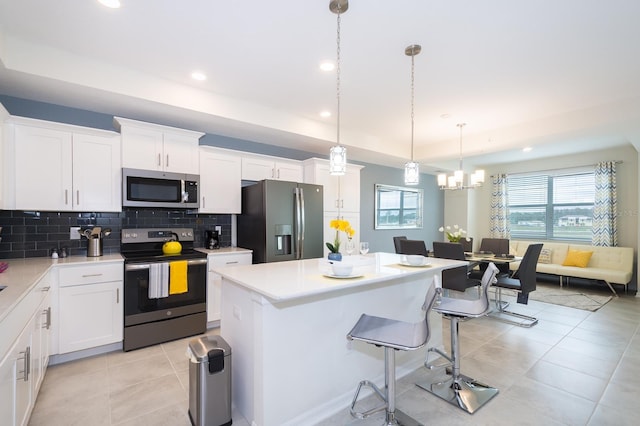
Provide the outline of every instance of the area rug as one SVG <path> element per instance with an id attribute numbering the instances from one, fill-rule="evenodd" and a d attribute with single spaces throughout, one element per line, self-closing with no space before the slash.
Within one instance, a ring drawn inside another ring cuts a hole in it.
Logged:
<path id="1" fill-rule="evenodd" d="M 596 311 L 609 302 L 613 297 L 609 295 L 604 295 L 597 291 L 590 291 L 583 289 L 575 289 L 564 287 L 560 288 L 557 284 L 537 283 L 536 290 L 529 294 L 529 299 L 552 304 L 591 311 Z M 509 290 L 503 290 L 503 295 L 515 296 L 517 292 Z"/>

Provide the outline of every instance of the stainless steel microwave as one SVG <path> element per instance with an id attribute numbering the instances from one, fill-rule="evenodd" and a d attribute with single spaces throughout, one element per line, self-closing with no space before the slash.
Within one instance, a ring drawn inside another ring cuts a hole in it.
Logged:
<path id="1" fill-rule="evenodd" d="M 122 172 L 123 198 L 122 207 L 148 207 L 194 209 L 199 208 L 199 196 L 198 192 L 199 180 L 199 175 L 186 174 L 124 168 Z"/>

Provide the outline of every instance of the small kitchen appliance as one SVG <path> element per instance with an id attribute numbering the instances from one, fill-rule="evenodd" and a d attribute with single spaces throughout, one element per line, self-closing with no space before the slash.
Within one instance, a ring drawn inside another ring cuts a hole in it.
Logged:
<path id="1" fill-rule="evenodd" d="M 210 249 L 217 249 L 220 247 L 219 244 L 219 232 L 214 230 L 208 230 L 206 231 L 205 232 L 205 248 Z"/>

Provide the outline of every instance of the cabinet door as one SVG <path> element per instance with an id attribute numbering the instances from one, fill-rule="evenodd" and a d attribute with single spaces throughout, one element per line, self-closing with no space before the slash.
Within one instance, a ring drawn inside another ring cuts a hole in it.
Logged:
<path id="1" fill-rule="evenodd" d="M 207 287 L 207 322 L 219 321 L 221 316 L 221 292 L 222 276 L 212 270 L 214 269 L 227 266 L 248 265 L 252 264 L 252 253 L 241 253 L 230 255 L 208 255 L 208 262 Z"/>
<path id="2" fill-rule="evenodd" d="M 163 157 L 162 159 L 164 170 L 169 172 L 195 174 L 199 174 L 199 161 L 198 138 L 193 136 L 170 133 L 165 131 L 163 139 Z"/>
<path id="3" fill-rule="evenodd" d="M 32 384 L 32 368 L 31 364 L 32 334 L 35 319 L 33 317 L 19 338 L 14 352 L 15 368 L 16 374 L 15 381 L 15 425 L 26 425 L 33 401 Z"/>
<path id="4" fill-rule="evenodd" d="M 122 287 L 122 281 L 106 282 L 67 287 L 60 287 L 59 292 L 59 350 L 61 354 L 117 342 L 122 340 L 123 326 Z"/>
<path id="5" fill-rule="evenodd" d="M 74 209 L 80 211 L 121 211 L 121 178 L 120 155 L 120 142 L 118 138 L 79 134 L 75 133 L 73 137 L 73 201 Z"/>
<path id="6" fill-rule="evenodd" d="M 265 179 L 274 179 L 274 163 L 272 160 L 252 157 L 242 157 L 242 180 L 259 181 Z"/>
<path id="7" fill-rule="evenodd" d="M 17 342 L 9 351 L 4 359 L 0 361 L 0 425 L 14 425 L 14 411 L 16 384 L 16 354 Z"/>
<path id="8" fill-rule="evenodd" d="M 122 167 L 129 168 L 149 170 L 162 170 L 164 165 L 163 160 L 163 135 L 162 131 L 145 128 L 140 128 L 128 126 L 121 127 L 122 155 Z"/>
<path id="9" fill-rule="evenodd" d="M 15 181 L 16 189 L 15 194 L 17 210 L 72 210 L 72 136 L 70 132 L 20 125 L 15 125 L 15 164 L 16 172 Z"/>
<path id="10" fill-rule="evenodd" d="M 346 212 L 360 212 L 360 168 L 352 168 L 348 166 L 345 175 L 339 177 L 340 191 L 340 208 Z"/>
<path id="11" fill-rule="evenodd" d="M 303 182 L 303 168 L 301 164 L 286 162 L 282 162 L 276 161 L 275 166 L 275 174 L 274 178 L 281 180 L 297 182 Z"/>
<path id="12" fill-rule="evenodd" d="M 241 158 L 236 156 L 211 152 L 203 149 L 200 153 L 200 190 L 201 196 L 199 213 L 205 213 L 230 214 L 237 213 L 241 213 Z"/>
<path id="13" fill-rule="evenodd" d="M 50 328 L 51 322 L 50 297 L 48 293 L 40 305 L 34 317 L 32 335 L 31 364 L 31 377 L 32 393 L 36 396 L 43 379 L 48 364 L 50 348 Z"/>

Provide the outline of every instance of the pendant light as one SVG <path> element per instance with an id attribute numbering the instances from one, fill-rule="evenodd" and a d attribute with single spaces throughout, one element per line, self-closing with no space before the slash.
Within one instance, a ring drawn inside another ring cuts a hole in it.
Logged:
<path id="1" fill-rule="evenodd" d="M 469 176 L 469 181 L 468 185 L 464 185 L 464 176 L 462 154 L 462 130 L 466 123 L 460 123 L 456 125 L 460 130 L 459 155 L 459 169 L 455 171 L 453 175 L 449 176 L 445 174 L 439 174 L 437 178 L 439 187 L 443 190 L 448 189 L 454 190 L 461 189 L 473 189 L 480 186 L 484 183 L 484 170 L 477 170 Z"/>
<path id="2" fill-rule="evenodd" d="M 421 45 L 410 45 L 405 50 L 405 55 L 410 56 L 411 58 L 411 160 L 405 164 L 405 176 L 404 174 L 405 185 L 417 185 L 419 182 L 419 164 L 414 161 L 414 60 L 415 56 L 421 52 Z"/>
<path id="3" fill-rule="evenodd" d="M 337 44 L 336 77 L 336 86 L 337 110 L 336 114 L 337 120 L 337 144 L 330 149 L 330 175 L 340 176 L 345 174 L 347 161 L 346 152 L 346 148 L 340 144 L 340 34 L 341 14 L 347 11 L 348 7 L 348 0 L 331 0 L 329 7 L 331 11 L 337 15 Z"/>

